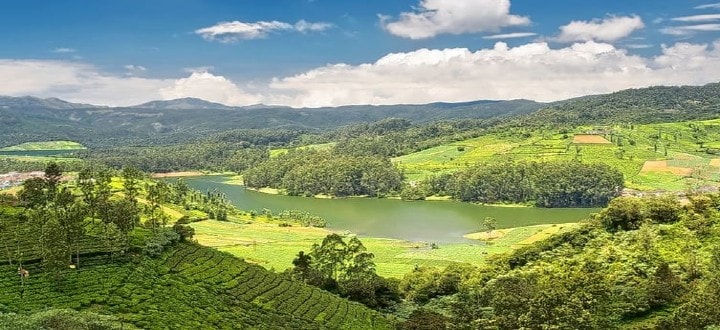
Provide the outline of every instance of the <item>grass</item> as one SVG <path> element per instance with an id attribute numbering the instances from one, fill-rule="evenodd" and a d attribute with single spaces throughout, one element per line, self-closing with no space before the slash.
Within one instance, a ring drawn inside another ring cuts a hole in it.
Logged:
<path id="1" fill-rule="evenodd" d="M 28 151 L 51 150 L 71 150 L 86 149 L 86 147 L 79 143 L 71 141 L 48 141 L 46 142 L 28 142 L 13 146 L 2 148 L 1 147 L 0 151 Z"/>
<path id="2" fill-rule="evenodd" d="M 428 243 L 379 238 L 360 238 L 368 250 L 374 254 L 378 273 L 383 276 L 400 278 L 417 266 L 428 266 L 443 267 L 456 262 L 480 265 L 487 256 L 511 251 L 519 247 L 544 238 L 555 232 L 572 228 L 571 224 L 521 227 L 510 229 L 506 235 L 489 243 L 476 242 L 439 244 L 434 247 Z M 256 221 L 249 223 L 239 223 L 208 220 L 190 224 L 196 231 L 195 237 L 200 244 L 242 257 L 248 261 L 276 271 L 282 271 L 290 267 L 295 256 L 300 251 L 309 252 L 314 243 L 318 243 L 332 231 L 319 228 L 293 227 L 280 227 L 275 224 Z"/>
<path id="3" fill-rule="evenodd" d="M 720 119 L 704 121 L 625 126 L 619 125 L 611 128 L 614 134 L 598 135 L 588 135 L 584 133 L 593 127 L 580 127 L 566 134 L 548 131 L 536 131 L 523 135 L 504 132 L 491 134 L 468 140 L 443 145 L 393 159 L 394 163 L 404 171 L 410 181 L 422 180 L 431 175 L 457 171 L 479 163 L 505 161 L 520 161 L 577 160 L 590 163 L 604 163 L 616 168 L 624 174 L 627 187 L 642 190 L 684 191 L 688 186 L 687 181 L 699 186 L 720 184 L 720 157 L 704 152 L 697 141 L 703 141 L 703 147 L 720 148 Z M 647 161 L 667 161 L 667 168 L 651 168 L 641 171 Z"/>
<path id="4" fill-rule="evenodd" d="M 270 149 L 270 157 L 272 158 L 286 153 L 290 150 L 296 149 L 299 150 L 312 149 L 320 151 L 328 150 L 335 146 L 336 142 L 331 142 L 329 143 L 315 144 L 297 147 L 295 148 L 286 148 Z"/>

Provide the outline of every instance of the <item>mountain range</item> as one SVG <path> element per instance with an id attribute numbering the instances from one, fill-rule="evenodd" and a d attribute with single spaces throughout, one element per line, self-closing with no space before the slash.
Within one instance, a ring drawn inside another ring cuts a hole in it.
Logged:
<path id="1" fill-rule="evenodd" d="M 17 97 L 0 97 L 0 124 L 3 134 L 0 147 L 32 141 L 73 140 L 92 147 L 132 145 L 169 144 L 195 139 L 202 136 L 237 128 L 260 129 L 297 129 L 317 132 L 364 122 L 372 122 L 388 118 L 402 118 L 418 123 L 447 120 L 496 118 L 501 123 L 505 122 L 520 125 L 562 125 L 609 124 L 621 122 L 635 122 L 642 123 L 716 118 L 720 113 L 720 82 L 703 86 L 655 87 L 625 90 L 609 94 L 587 96 L 555 103 L 543 103 L 527 100 L 494 101 L 486 100 L 457 103 L 435 103 L 416 105 L 359 105 L 317 108 L 292 108 L 283 106 L 261 105 L 234 107 L 194 98 L 154 101 L 130 107 L 112 107 L 73 103 L 55 98 Z"/>

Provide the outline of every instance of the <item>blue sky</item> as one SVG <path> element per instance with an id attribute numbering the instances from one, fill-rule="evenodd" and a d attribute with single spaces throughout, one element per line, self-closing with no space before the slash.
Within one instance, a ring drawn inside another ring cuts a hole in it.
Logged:
<path id="1" fill-rule="evenodd" d="M 717 62 L 720 54 L 720 5 L 717 0 L 593 1 L 545 0 L 374 0 L 352 1 L 330 0 L 234 1 L 170 0 L 36 1 L 28 0 L 3 3 L 0 12 L 0 73 L 9 80 L 0 84 L 0 94 L 58 97 L 81 102 L 123 105 L 158 99 L 192 96 L 230 104 L 272 103 L 299 106 L 406 103 L 484 99 L 530 98 L 543 101 L 649 85 L 672 84 L 700 84 L 720 80 Z"/>

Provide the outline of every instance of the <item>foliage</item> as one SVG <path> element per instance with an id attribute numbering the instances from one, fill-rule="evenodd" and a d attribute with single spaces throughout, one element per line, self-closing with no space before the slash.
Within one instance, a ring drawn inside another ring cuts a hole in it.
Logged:
<path id="1" fill-rule="evenodd" d="M 62 288 L 54 288 L 52 276 L 32 264 L 28 265 L 32 275 L 28 280 L 25 293 L 21 296 L 13 266 L 0 266 L 0 287 L 0 313 L 15 313 L 24 315 L 42 311 L 48 306 L 94 312 L 114 316 L 128 326 L 146 329 L 171 328 L 175 329 L 248 328 L 279 329 L 316 329 L 321 328 L 344 329 L 391 329 L 390 324 L 382 315 L 363 306 L 273 273 L 224 253 L 192 244 L 182 243 L 169 249 L 156 259 L 137 257 L 119 257 L 112 260 L 104 256 L 88 257 L 82 270 L 66 270 Z M 0 314 L 0 321 L 8 314 Z"/>
<path id="2" fill-rule="evenodd" d="M 420 303 L 422 308 L 448 315 L 449 327 L 514 329 L 518 328 L 601 329 L 624 328 L 702 329 L 720 324 L 718 313 L 720 249 L 716 247 L 720 236 L 719 195 L 712 194 L 692 197 L 688 206 L 682 208 L 675 199 L 651 197 L 646 199 L 617 198 L 597 218 L 612 218 L 616 221 L 593 221 L 573 231 L 560 234 L 504 256 L 495 257 L 482 267 L 469 267 L 458 272 L 457 290 L 440 293 L 437 283 L 442 274 L 440 270 L 421 269 L 403 279 L 400 288 L 407 298 Z M 449 305 L 437 309 L 433 297 L 448 298 Z"/>
<path id="3" fill-rule="evenodd" d="M 329 234 L 323 240 L 321 244 L 314 244 L 311 252 L 308 256 L 301 250 L 293 261 L 293 268 L 289 273 L 295 278 L 328 291 L 337 293 L 351 300 L 359 302 L 371 308 L 386 308 L 396 303 L 399 299 L 397 292 L 387 280 L 377 275 L 375 271 L 374 255 L 368 252 L 360 240 L 353 236 L 346 242 L 339 234 Z"/>
<path id="4" fill-rule="evenodd" d="M 482 164 L 454 174 L 430 179 L 425 185 L 429 194 L 448 193 L 458 200 L 488 203 L 520 203 L 531 202 L 540 207 L 585 207 L 604 206 L 613 198 L 618 196 L 623 186 L 623 174 L 603 164 L 584 164 L 579 162 L 553 161 L 540 163 L 531 162 Z"/>
<path id="5" fill-rule="evenodd" d="M 15 329 L 60 330 L 106 330 L 131 329 L 136 328 L 119 321 L 117 317 L 102 315 L 90 312 L 80 312 L 69 309 L 50 309 L 45 311 L 39 312 L 29 315 L 24 315 L 12 313 L 4 314 L 0 312 L 0 329 L 4 330 Z"/>
<path id="6" fill-rule="evenodd" d="M 245 172 L 244 177 L 245 185 L 254 188 L 272 187 L 286 190 L 289 195 L 311 196 L 321 194 L 336 196 L 351 196 L 356 195 L 383 196 L 393 192 L 399 191 L 402 179 L 401 173 L 386 159 L 379 159 L 371 157 L 363 157 L 334 155 L 327 151 L 319 151 L 311 150 L 294 150 L 265 162 Z"/>

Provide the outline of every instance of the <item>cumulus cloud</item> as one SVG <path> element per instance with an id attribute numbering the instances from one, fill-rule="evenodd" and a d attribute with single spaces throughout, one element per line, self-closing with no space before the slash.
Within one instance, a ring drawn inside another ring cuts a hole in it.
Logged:
<path id="1" fill-rule="evenodd" d="M 622 39 L 629 36 L 635 31 L 644 28 L 645 26 L 642 20 L 639 16 L 634 15 L 632 16 L 612 16 L 602 19 L 595 19 L 588 21 L 573 21 L 566 25 L 560 27 L 560 33 L 554 40 L 561 42 L 593 41 L 612 42 Z"/>
<path id="2" fill-rule="evenodd" d="M 205 71 L 195 71 L 180 79 L 155 79 L 105 74 L 93 66 L 70 61 L 0 60 L 0 76 L 13 78 L 0 80 L 0 95 L 57 97 L 76 102 L 111 105 L 133 105 L 153 100 L 195 97 L 230 105 L 273 104 L 301 107 L 335 106 L 353 104 L 385 104 L 445 102 L 457 102 L 484 99 L 531 99 L 541 101 L 554 101 L 580 96 L 655 85 L 699 85 L 720 80 L 720 40 L 712 44 L 679 43 L 662 46 L 660 55 L 652 57 L 639 56 L 612 44 L 590 41 L 559 47 L 552 47 L 544 42 L 534 42 L 515 47 L 499 42 L 491 48 L 472 50 L 464 48 L 444 49 L 428 49 L 388 54 L 373 62 L 353 65 L 339 63 L 319 67 L 297 75 L 277 78 L 267 83 L 253 86 Z"/>
<path id="3" fill-rule="evenodd" d="M 130 74 L 118 75 L 104 74 L 95 66 L 65 61 L 31 60 L 0 60 L 0 76 L 13 78 L 0 80 L 0 95 L 19 96 L 57 97 L 72 102 L 87 103 L 99 105 L 122 106 L 136 105 L 153 100 L 195 97 L 231 105 L 248 105 L 258 103 L 259 97 L 245 92 L 227 78 L 206 72 L 194 72 L 185 78 L 175 79 L 161 79 L 141 78 Z M 125 69 L 142 71 L 141 66 L 130 65 Z"/>
<path id="4" fill-rule="evenodd" d="M 591 94 L 605 93 L 630 88 L 660 85 L 703 84 L 720 80 L 720 42 L 710 45 L 697 45 L 682 43 L 663 47 L 661 56 L 649 58 L 633 55 L 610 44 L 590 41 L 556 49 L 551 48 L 545 43 L 532 43 L 512 48 L 501 42 L 497 43 L 494 48 L 471 51 L 465 48 L 438 50 L 423 49 L 411 52 L 390 54 L 373 63 L 357 65 L 338 64 L 321 67 L 302 74 L 273 81 L 270 86 L 275 93 L 274 99 L 267 99 L 265 103 L 278 103 L 312 107 L 351 104 L 377 104 L 424 103 L 440 101 L 455 102 L 483 99 L 512 99 L 523 98 L 544 101 L 553 101 Z"/>
<path id="5" fill-rule="evenodd" d="M 236 42 L 240 40 L 247 40 L 264 38 L 270 33 L 282 31 L 294 31 L 302 33 L 315 32 L 323 31 L 332 28 L 333 24 L 322 22 L 308 22 L 303 19 L 294 24 L 277 21 L 262 21 L 249 23 L 237 21 L 227 22 L 221 22 L 215 25 L 196 30 L 195 33 L 201 36 L 208 41 L 217 41 L 225 43 L 229 43 Z"/>
<path id="6" fill-rule="evenodd" d="M 103 74 L 96 68 L 92 66 L 75 62 L 39 60 L 22 60 L 0 59 L 0 76 L 12 79 L 0 79 L 0 95 L 21 96 L 30 95 L 42 97 L 58 97 L 69 101 L 107 105 L 128 105 L 140 103 L 160 97 L 158 90 L 171 82 L 160 79 L 151 79 Z"/>
<path id="7" fill-rule="evenodd" d="M 720 9 L 720 3 L 714 3 L 712 4 L 700 5 L 693 8 L 696 9 Z"/>
<path id="8" fill-rule="evenodd" d="M 411 12 L 404 12 L 396 19 L 386 16 L 381 16 L 381 22 L 384 28 L 393 35 L 413 39 L 421 39 L 433 37 L 440 34 L 456 34 L 486 32 L 494 32 L 503 27 L 526 25 L 530 24 L 530 18 L 510 14 L 510 0 L 421 0 L 415 11 Z"/>
<path id="9" fill-rule="evenodd" d="M 494 35 L 484 36 L 483 39 L 494 40 L 502 39 L 523 38 L 535 36 L 537 36 L 537 33 L 522 32 L 518 32 L 516 33 L 498 34 Z"/>
<path id="10" fill-rule="evenodd" d="M 678 17 L 670 19 L 673 21 L 686 22 L 698 22 L 715 21 L 720 20 L 720 14 L 705 14 L 703 15 L 697 15 Z"/>
<path id="11" fill-rule="evenodd" d="M 687 36 L 695 34 L 701 32 L 705 32 L 720 31 L 720 24 L 705 24 L 691 25 L 681 26 L 667 27 L 660 30 L 661 33 L 670 35 L 679 36 Z"/>
<path id="12" fill-rule="evenodd" d="M 257 95 L 253 95 L 244 91 L 237 85 L 228 79 L 222 76 L 217 76 L 207 72 L 193 72 L 189 77 L 176 80 L 172 85 L 161 89 L 159 92 L 163 99 L 174 99 L 186 97 L 193 97 L 229 105 L 247 105 L 260 103 L 261 98 Z"/>

